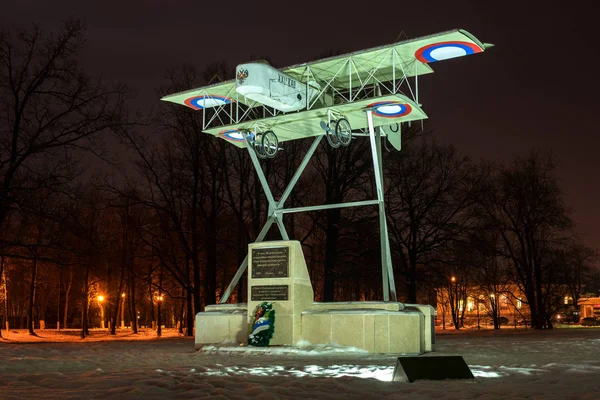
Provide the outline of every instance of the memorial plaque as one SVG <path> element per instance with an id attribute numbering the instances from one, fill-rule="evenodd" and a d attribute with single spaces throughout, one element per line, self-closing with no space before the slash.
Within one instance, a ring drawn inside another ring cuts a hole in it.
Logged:
<path id="1" fill-rule="evenodd" d="M 252 248 L 252 278 L 272 278 L 289 277 L 289 248 L 287 246 L 283 247 Z"/>
<path id="2" fill-rule="evenodd" d="M 259 286 L 251 286 L 251 301 L 258 301 L 281 300 L 288 300 L 289 286 L 287 285 L 263 285 Z"/>

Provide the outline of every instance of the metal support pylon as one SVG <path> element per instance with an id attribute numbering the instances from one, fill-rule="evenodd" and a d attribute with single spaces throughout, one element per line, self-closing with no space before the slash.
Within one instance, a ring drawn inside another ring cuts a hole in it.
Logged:
<path id="1" fill-rule="evenodd" d="M 246 135 L 246 145 L 252 162 L 266 196 L 269 204 L 267 221 L 255 241 L 255 243 L 262 241 L 268 232 L 272 224 L 276 223 L 282 236 L 283 240 L 290 240 L 283 222 L 283 206 L 310 160 L 323 136 L 317 136 L 314 140 L 303 160 L 286 188 L 279 201 L 275 201 L 251 141 L 250 135 Z M 236 286 L 247 267 L 248 263 L 248 254 L 246 256 L 228 287 L 218 303 L 225 303 L 228 299 L 234 287 Z"/>
<path id="2" fill-rule="evenodd" d="M 375 136 L 371 110 L 367 110 L 367 116 L 369 123 L 369 134 L 374 166 L 377 191 L 377 200 L 371 200 L 314 206 L 287 208 L 283 207 L 291 192 L 302 174 L 323 137 L 322 135 L 316 137 L 297 170 L 279 200 L 275 201 L 253 146 L 250 135 L 246 136 L 246 145 L 254 167 L 269 204 L 267 220 L 255 241 L 257 243 L 263 240 L 273 223 L 277 224 L 283 240 L 289 240 L 283 221 L 283 215 L 288 213 L 321 210 L 369 205 L 379 205 L 383 285 L 385 301 L 396 301 L 396 293 L 391 261 L 389 242 L 385 217 L 382 176 L 381 155 L 381 138 L 379 130 Z M 247 254 L 218 303 L 226 303 L 233 289 L 240 280 L 248 265 L 248 256 Z"/>
<path id="3" fill-rule="evenodd" d="M 392 301 L 396 301 L 396 291 L 394 278 L 386 219 L 382 164 L 381 145 L 381 136 L 379 128 L 375 133 L 372 115 L 372 110 L 368 109 L 366 112 L 368 121 L 369 135 L 373 161 L 378 205 L 379 209 L 381 260 L 382 266 L 382 274 L 384 301 L 389 301 L 391 296 Z"/>

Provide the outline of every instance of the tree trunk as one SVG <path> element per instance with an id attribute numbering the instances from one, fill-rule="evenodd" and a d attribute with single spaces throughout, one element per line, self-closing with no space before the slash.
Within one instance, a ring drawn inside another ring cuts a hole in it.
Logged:
<path id="1" fill-rule="evenodd" d="M 61 296 L 62 276 L 62 268 L 59 268 L 59 275 L 58 290 L 57 309 L 57 330 L 60 330 L 60 308 Z"/>
<path id="2" fill-rule="evenodd" d="M 65 300 L 64 313 L 63 317 L 64 319 L 63 324 L 63 328 L 67 328 L 68 311 L 69 303 L 69 294 L 71 289 L 73 277 L 73 267 L 69 267 L 69 279 L 65 292 Z"/>
<path id="3" fill-rule="evenodd" d="M 132 328 L 132 332 L 136 335 L 138 332 L 138 323 L 137 313 L 135 307 L 135 283 L 133 271 L 133 265 L 130 265 L 129 272 L 129 306 Z"/>
<path id="4" fill-rule="evenodd" d="M 408 278 L 408 303 L 417 304 L 417 276 L 416 278 L 417 272 L 417 261 L 416 252 L 414 249 L 410 249 L 409 252 Z"/>
<path id="5" fill-rule="evenodd" d="M 35 255 L 32 264 L 32 272 L 30 288 L 29 310 L 28 315 L 29 315 L 28 322 L 28 329 L 30 335 L 36 335 L 34 331 L 34 311 L 35 293 L 37 273 L 37 255 Z"/>
<path id="6" fill-rule="evenodd" d="M 8 284 L 6 276 L 6 269 L 3 274 L 3 276 L 0 276 L 0 280 L 2 277 L 4 278 L 5 304 L 6 327 L 7 332 L 10 328 L 9 317 L 8 294 L 8 289 L 7 291 Z"/>
<path id="7" fill-rule="evenodd" d="M 1 255 L 0 258 L 0 287 L 4 276 L 4 255 Z M 0 338 L 2 338 L 2 325 L 0 322 Z M 8 321 L 8 314 L 9 313 L 5 312 L 5 320 Z M 7 302 L 7 298 L 5 296 L 5 303 Z M 7 307 L 5 307 L 5 310 L 7 310 Z"/>
<path id="8" fill-rule="evenodd" d="M 341 209 L 329 209 L 327 213 L 326 244 L 324 279 L 323 302 L 331 302 L 335 301 L 335 291 L 336 271 L 337 257 L 337 249 L 339 233 L 339 225 L 341 217 Z"/>
<path id="9" fill-rule="evenodd" d="M 213 210 L 207 221 L 206 226 L 207 239 L 206 248 L 206 262 L 205 267 L 206 267 L 204 283 L 204 295 L 205 305 L 209 305 L 216 304 L 216 279 L 217 257 L 217 243 L 216 236 L 217 238 L 218 225 L 216 222 L 216 210 Z M 196 308 L 197 312 L 202 310 Z"/>
<path id="10" fill-rule="evenodd" d="M 111 320 L 110 335 L 116 335 L 116 328 L 120 313 L 120 310 L 123 305 L 122 298 L 124 282 L 124 267 L 121 262 L 120 274 L 118 288 L 116 292 L 113 316 Z"/>
<path id="11" fill-rule="evenodd" d="M 152 288 L 153 274 L 153 269 L 154 247 L 152 247 L 151 260 L 148 270 L 148 294 L 150 302 L 150 312 L 152 328 L 154 328 L 155 319 L 154 318 L 155 311 L 154 308 L 153 287 Z"/>
<path id="12" fill-rule="evenodd" d="M 161 311 L 162 313 L 161 307 L 163 300 L 162 294 L 163 274 L 163 270 L 162 263 L 160 264 L 159 277 L 159 290 L 158 294 L 157 311 L 157 336 L 160 337 L 162 333 L 162 322 Z"/>
<path id="13" fill-rule="evenodd" d="M 82 327 L 81 334 L 82 339 L 85 339 L 86 335 L 89 335 L 88 322 L 88 315 L 89 293 L 89 267 L 86 261 L 85 267 L 84 286 L 84 296 L 82 304 L 82 314 L 81 323 Z"/>
<path id="14" fill-rule="evenodd" d="M 192 293 L 189 291 L 187 291 L 187 304 L 186 323 L 187 327 L 186 328 L 186 336 L 193 337 L 194 317 L 192 306 Z"/>
<path id="15" fill-rule="evenodd" d="M 181 304 L 180 311 L 178 316 L 179 324 L 179 333 L 181 334 L 185 333 L 183 332 L 184 318 L 184 312 L 186 300 L 185 302 L 184 298 L 185 293 L 186 295 L 186 290 L 183 286 L 181 292 Z"/>

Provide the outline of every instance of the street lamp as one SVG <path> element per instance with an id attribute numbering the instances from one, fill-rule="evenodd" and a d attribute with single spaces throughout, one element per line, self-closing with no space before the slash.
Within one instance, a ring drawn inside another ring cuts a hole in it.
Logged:
<path id="1" fill-rule="evenodd" d="M 121 303 L 121 328 L 123 328 L 125 327 L 124 320 L 124 314 L 125 298 L 126 294 L 123 292 L 121 295 L 122 300 Z"/>
<path id="2" fill-rule="evenodd" d="M 97 298 L 97 300 L 99 304 L 101 312 L 101 328 L 103 329 L 105 328 L 104 315 L 103 300 L 104 302 L 105 298 L 103 295 L 98 295 Z"/>
<path id="3" fill-rule="evenodd" d="M 163 294 L 158 294 L 160 295 L 156 296 L 157 304 L 157 336 L 161 336 L 162 332 L 162 327 L 161 308 L 161 304 L 164 299 Z"/>
<path id="4" fill-rule="evenodd" d="M 453 292 L 451 297 L 452 299 L 451 310 L 454 314 L 454 322 L 460 326 L 461 325 L 460 312 L 460 303 L 458 290 L 457 279 L 455 276 L 451 276 L 450 280 L 452 284 L 453 288 Z"/>

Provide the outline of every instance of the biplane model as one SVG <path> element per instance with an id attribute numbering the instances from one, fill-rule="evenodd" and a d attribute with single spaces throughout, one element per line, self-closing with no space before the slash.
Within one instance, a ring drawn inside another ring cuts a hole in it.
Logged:
<path id="1" fill-rule="evenodd" d="M 364 111 L 371 108 L 374 127 L 382 127 L 382 133 L 394 148 L 400 149 L 400 123 L 428 118 L 418 101 L 418 76 L 434 72 L 428 64 L 442 60 L 482 52 L 492 45 L 483 43 L 464 30 L 454 30 L 442 33 L 287 67 L 279 70 L 264 62 L 245 63 L 237 66 L 235 79 L 163 97 L 162 100 L 181 104 L 202 112 L 202 132 L 218 136 L 240 147 L 251 144 L 259 158 L 275 157 L 281 142 L 325 134 L 331 147 L 348 146 L 354 134 L 365 134 L 368 124 Z M 414 78 L 412 85 L 408 78 Z"/>
<path id="2" fill-rule="evenodd" d="M 289 240 L 282 217 L 289 213 L 347 207 L 378 205 L 379 209 L 383 291 L 385 301 L 397 301 L 385 213 L 381 158 L 381 141 L 384 136 L 395 149 L 401 149 L 401 124 L 428 118 L 419 103 L 418 76 L 434 72 L 429 64 L 438 61 L 482 52 L 493 45 L 481 42 L 465 30 L 454 30 L 287 67 L 279 70 L 262 61 L 237 65 L 234 79 L 224 82 L 165 96 L 162 100 L 180 104 L 202 112 L 202 131 L 222 138 L 239 147 L 246 147 L 269 203 L 267 220 L 255 242 L 262 241 L 273 224 L 277 224 L 283 240 Z M 354 136 L 369 136 L 378 199 L 303 207 L 285 208 L 284 204 L 324 135 L 331 147 L 349 146 Z M 258 159 L 275 157 L 284 141 L 314 137 L 314 141 L 279 200 L 275 201 Z M 248 261 L 246 257 L 220 300 L 224 304 L 246 268 Z"/>

